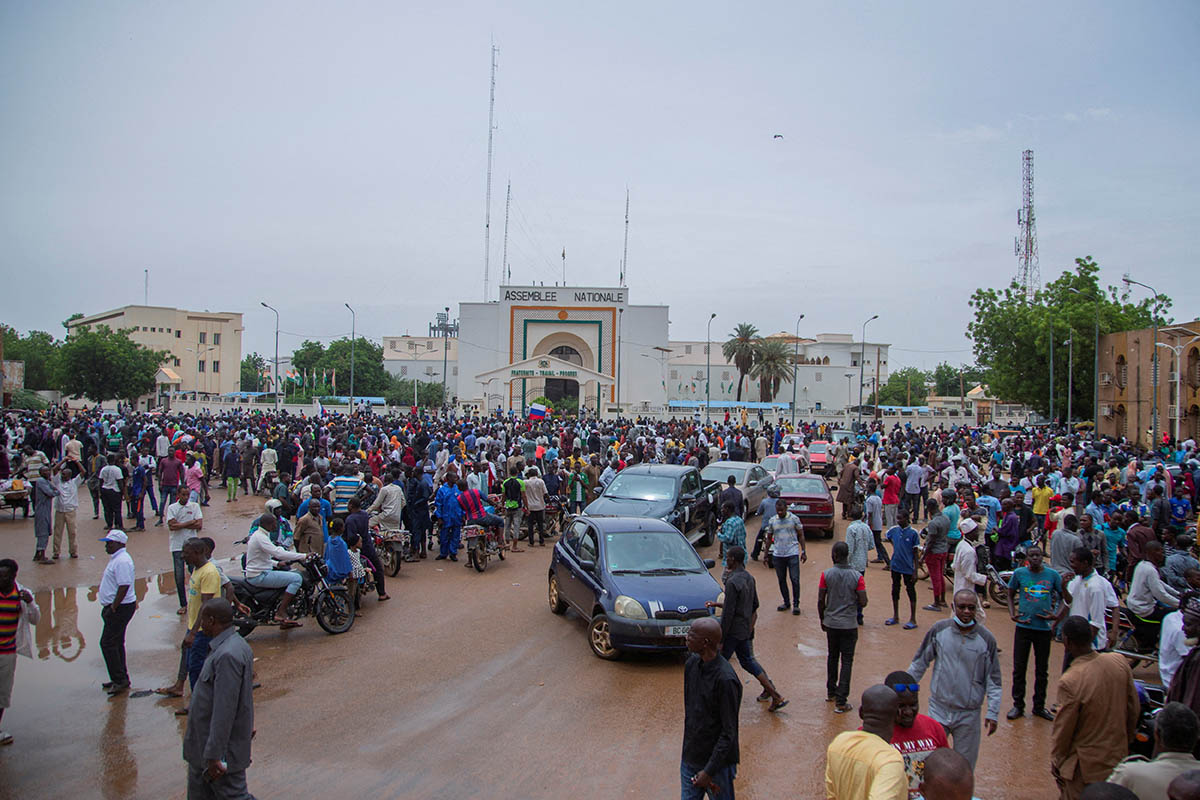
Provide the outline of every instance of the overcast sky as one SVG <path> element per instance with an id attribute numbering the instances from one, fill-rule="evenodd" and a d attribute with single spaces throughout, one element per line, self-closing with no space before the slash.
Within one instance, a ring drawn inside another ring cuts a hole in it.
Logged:
<path id="1" fill-rule="evenodd" d="M 711 310 L 715 339 L 748 320 L 765 332 L 792 329 L 803 312 L 802 333 L 855 331 L 875 312 L 868 338 L 893 343 L 892 366 L 970 360 L 967 299 L 976 287 L 1005 285 L 1017 270 L 1012 248 L 1021 189 L 1021 150 L 1035 149 L 1041 275 L 1052 279 L 1082 254 L 1096 257 L 1109 284 L 1126 271 L 1175 298 L 1175 319 L 1194 318 L 1200 298 L 1200 3 L 1143 3 L 606 3 L 206 2 L 0 3 L 0 273 L 4 278 L 3 322 L 62 334 L 61 319 L 143 300 L 143 269 L 150 268 L 150 304 L 245 313 L 245 351 L 273 349 L 273 316 L 258 304 L 265 299 L 283 312 L 281 350 L 350 333 L 346 301 L 357 307 L 359 335 L 422 334 L 437 309 L 483 298 L 489 39 L 499 46 L 491 252 L 493 297 L 501 268 L 506 181 L 513 181 L 508 253 L 513 283 L 561 281 L 563 248 L 572 285 L 616 285 L 621 255 L 625 188 L 632 194 L 628 281 L 632 303 L 670 304 L 672 339 L 701 339 Z"/>

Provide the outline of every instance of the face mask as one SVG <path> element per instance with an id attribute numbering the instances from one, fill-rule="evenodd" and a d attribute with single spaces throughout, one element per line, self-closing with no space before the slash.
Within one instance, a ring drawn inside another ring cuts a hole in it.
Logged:
<path id="1" fill-rule="evenodd" d="M 974 627 L 975 622 L 965 623 L 955 614 L 952 618 L 957 626 L 962 629 L 968 629 Z"/>

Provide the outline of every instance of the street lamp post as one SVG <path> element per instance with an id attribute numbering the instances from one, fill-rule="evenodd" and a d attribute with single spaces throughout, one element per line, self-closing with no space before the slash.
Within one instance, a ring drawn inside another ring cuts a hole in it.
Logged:
<path id="1" fill-rule="evenodd" d="M 847 379 L 847 390 L 848 394 L 847 399 L 847 410 L 852 403 L 851 384 L 851 380 L 853 377 L 853 372 L 849 372 L 844 374 Z"/>
<path id="2" fill-rule="evenodd" d="M 858 410 L 856 426 L 856 430 L 861 429 L 861 421 L 863 397 L 863 387 L 865 358 L 866 328 L 868 323 L 878 318 L 878 313 L 864 322 L 862 328 L 863 332 L 862 337 L 860 355 L 860 386 Z M 878 407 L 878 386 L 876 389 L 876 407 Z"/>
<path id="3" fill-rule="evenodd" d="M 1153 380 L 1152 393 L 1152 437 L 1151 448 L 1158 448 L 1158 400 L 1159 364 L 1157 346 L 1152 351 L 1152 376 Z M 1128 289 L 1130 284 L 1137 285 L 1150 290 L 1153 294 L 1151 312 L 1152 310 L 1152 336 L 1154 343 L 1158 345 L 1157 338 L 1158 331 L 1157 318 L 1157 308 L 1160 295 L 1157 290 L 1145 283 L 1131 279 L 1127 273 L 1122 279 Z"/>
<path id="4" fill-rule="evenodd" d="M 1101 297 L 1096 297 L 1096 302 L 1094 326 L 1094 383 L 1093 424 L 1092 433 L 1093 437 L 1098 436 L 1099 416 L 1099 348 L 1100 344 L 1099 333 L 1099 325 L 1101 302 Z M 1068 287 L 1068 291 L 1085 297 L 1084 292 L 1072 287 Z"/>
<path id="5" fill-rule="evenodd" d="M 707 325 L 706 334 L 706 379 L 705 386 L 706 392 L 705 415 L 706 424 L 710 423 L 710 395 L 711 373 L 711 322 L 718 315 L 712 311 Z"/>
<path id="6" fill-rule="evenodd" d="M 616 399 L 618 410 L 618 416 L 621 417 L 621 391 L 622 355 L 622 334 L 623 308 L 618 308 L 618 322 L 617 331 L 618 335 L 617 352 Z"/>
<path id="7" fill-rule="evenodd" d="M 1069 357 L 1068 368 L 1067 412 L 1066 417 L 1066 421 L 1069 431 L 1072 419 L 1072 402 L 1073 380 L 1073 331 L 1071 335 L 1067 340 Z"/>
<path id="8" fill-rule="evenodd" d="M 793 386 L 792 408 L 791 421 L 792 429 L 795 430 L 796 418 L 797 390 L 798 352 L 799 335 L 798 332 L 800 322 L 804 319 L 805 315 L 801 314 L 797 319 L 794 343 L 793 370 L 792 382 Z"/>
<path id="9" fill-rule="evenodd" d="M 260 302 L 262 306 L 274 312 L 276 317 L 275 334 L 274 380 L 273 385 L 273 389 L 275 409 L 276 414 L 278 414 L 279 408 L 279 399 L 278 388 L 279 378 L 278 374 L 279 354 L 279 311 L 264 302 Z"/>
<path id="10" fill-rule="evenodd" d="M 1182 391 L 1182 354 L 1185 349 L 1194 342 L 1200 341 L 1200 336 L 1193 336 L 1190 340 L 1182 344 L 1172 345 L 1165 343 L 1155 343 L 1159 347 L 1163 347 L 1171 351 L 1175 357 L 1176 375 L 1176 412 L 1174 430 L 1174 438 L 1177 443 L 1181 434 L 1180 427 L 1181 423 L 1183 398 Z"/>
<path id="11" fill-rule="evenodd" d="M 447 408 L 448 404 L 447 397 L 447 388 L 448 346 L 449 334 L 450 330 L 449 325 L 449 307 L 444 307 L 446 323 L 443 327 L 443 337 L 444 341 L 443 350 L 443 369 L 442 378 L 443 388 L 442 399 L 443 409 Z"/>
<path id="12" fill-rule="evenodd" d="M 350 388 L 350 414 L 354 413 L 355 388 L 354 384 L 355 376 L 355 353 L 356 331 L 356 315 L 354 309 L 350 307 L 348 303 L 345 303 L 345 307 L 352 313 L 352 342 L 351 365 Z"/>

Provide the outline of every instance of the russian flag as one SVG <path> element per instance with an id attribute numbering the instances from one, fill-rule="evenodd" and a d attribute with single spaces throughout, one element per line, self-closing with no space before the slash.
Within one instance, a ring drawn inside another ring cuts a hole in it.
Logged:
<path id="1" fill-rule="evenodd" d="M 530 408 L 528 415 L 530 419 L 543 419 L 546 415 L 547 409 L 545 405 L 537 403 L 533 403 Z"/>

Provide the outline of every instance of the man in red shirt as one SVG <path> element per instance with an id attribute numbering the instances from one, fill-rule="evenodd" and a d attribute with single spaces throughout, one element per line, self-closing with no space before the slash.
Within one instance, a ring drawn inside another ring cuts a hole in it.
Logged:
<path id="1" fill-rule="evenodd" d="M 882 502 L 883 506 L 883 530 L 889 530 L 896 525 L 898 508 L 900 500 L 901 480 L 896 473 L 896 464 L 890 464 L 887 469 L 885 477 L 882 484 L 883 488 Z"/>
<path id="2" fill-rule="evenodd" d="M 909 798 L 912 800 L 921 796 L 920 786 L 923 776 L 925 758 L 937 749 L 949 747 L 948 738 L 942 725 L 930 717 L 919 713 L 919 684 L 908 672 L 896 671 L 886 676 L 884 684 L 896 691 L 899 700 L 893 732 L 890 742 L 903 756 L 909 781 Z"/>

